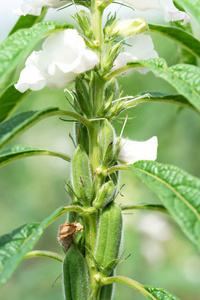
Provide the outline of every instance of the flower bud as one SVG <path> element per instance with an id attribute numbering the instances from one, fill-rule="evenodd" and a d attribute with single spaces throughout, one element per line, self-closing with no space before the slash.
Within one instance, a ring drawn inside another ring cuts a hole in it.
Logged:
<path id="1" fill-rule="evenodd" d="M 118 23 L 117 24 L 114 28 L 112 34 L 116 34 L 124 37 L 128 37 L 133 35 L 143 33 L 143 32 L 148 30 L 148 26 L 144 18 L 140 17 L 136 19 L 130 19 L 124 20 Z"/>

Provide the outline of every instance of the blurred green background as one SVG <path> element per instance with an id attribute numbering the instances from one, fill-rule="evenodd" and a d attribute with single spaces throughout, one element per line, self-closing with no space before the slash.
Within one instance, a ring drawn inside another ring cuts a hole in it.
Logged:
<path id="1" fill-rule="evenodd" d="M 124 212 L 123 258 L 131 254 L 129 258 L 119 265 L 117 270 L 118 274 L 130 277 L 143 284 L 162 287 L 172 292 L 182 300 L 200 300 L 200 260 L 199 253 L 183 234 L 176 223 L 166 214 L 147 211 Z M 30 222 L 41 221 L 59 206 L 68 205 L 69 199 L 64 189 L 64 181 L 70 177 L 70 164 L 57 158 L 45 157 L 35 157 L 23 159 L 0 168 L 0 198 L 1 204 L 0 235 L 4 234 L 25 223 Z M 185 109 L 180 109 L 172 104 L 149 103 L 140 105 L 129 112 L 131 119 L 125 128 L 123 136 L 135 140 L 144 140 L 156 135 L 159 141 L 158 156 L 157 161 L 176 165 L 195 176 L 200 176 L 200 141 L 199 137 L 200 119 L 196 112 Z M 0 299 L 31 300 L 47 300 L 63 299 L 62 284 L 62 278 L 55 279 L 61 274 L 61 263 L 47 258 L 33 258 L 23 261 L 18 269 L 12 277 L 0 290 Z M 13 141 L 13 144 L 20 144 L 62 152 L 71 156 L 74 150 L 69 134 L 73 134 L 73 124 L 61 121 L 58 117 L 53 117 L 41 122 Z M 134 71 L 130 77 L 120 77 L 119 82 L 124 91 L 124 95 L 134 95 L 143 91 L 150 91 L 175 92 L 168 84 L 156 77 L 150 72 L 144 76 Z M 117 202 L 123 204 L 134 204 L 146 202 L 153 203 L 159 203 L 158 198 L 137 178 L 132 174 L 123 171 L 121 175 L 121 184 L 126 183 L 122 191 L 123 195 L 118 197 Z M 16 113 L 25 110 L 33 110 L 51 106 L 70 109 L 62 91 L 54 91 L 47 88 L 39 92 L 32 92 Z M 64 222 L 67 216 L 63 216 L 48 228 L 34 249 L 45 249 L 62 253 L 62 250 L 57 240 L 58 226 Z M 159 36 L 153 35 L 155 47 L 161 57 L 165 57 L 170 65 L 178 62 L 177 47 L 174 43 Z M 116 284 L 114 300 L 120 300 L 145 299 L 139 293 L 128 287 L 121 284 Z M 121 131 L 122 123 L 113 122 L 117 135 Z"/>

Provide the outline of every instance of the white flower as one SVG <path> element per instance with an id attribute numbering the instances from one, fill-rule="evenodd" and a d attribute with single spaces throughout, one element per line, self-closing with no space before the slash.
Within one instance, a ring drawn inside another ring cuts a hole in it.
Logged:
<path id="1" fill-rule="evenodd" d="M 93 68 L 99 62 L 97 55 L 92 51 L 87 49 L 84 41 L 82 37 L 78 35 L 78 32 L 74 29 L 66 29 L 66 30 L 55 33 L 49 36 L 42 45 L 42 50 L 36 52 L 34 51 L 28 58 L 25 64 L 25 68 L 21 72 L 19 80 L 15 87 L 18 90 L 22 93 L 28 89 L 36 91 L 41 89 L 45 86 L 56 89 L 64 87 L 75 79 L 77 75 Z"/>
<path id="2" fill-rule="evenodd" d="M 116 34 L 120 35 L 124 37 L 129 37 L 129 36 L 141 33 L 147 30 L 148 30 L 148 26 L 145 20 L 141 17 L 134 19 L 128 19 L 118 22 L 114 28 L 113 29 L 112 34 Z"/>
<path id="3" fill-rule="evenodd" d="M 139 34 L 126 40 L 128 44 L 132 43 L 132 46 L 125 46 L 125 51 L 120 53 L 116 59 L 114 63 L 114 70 L 118 69 L 126 65 L 128 62 L 140 60 L 146 60 L 152 58 L 158 58 L 158 54 L 157 53 L 154 49 L 154 45 L 152 40 L 150 36 L 148 35 L 143 34 Z M 147 72 L 147 69 L 139 69 L 140 72 L 145 73 Z M 131 71 L 127 72 L 125 73 L 127 74 Z"/>
<path id="4" fill-rule="evenodd" d="M 164 20 L 167 22 L 174 21 L 183 20 L 183 25 L 189 22 L 190 18 L 185 12 L 180 11 L 174 6 L 173 1 L 174 0 L 123 0 L 127 3 L 132 6 L 136 9 L 141 10 L 154 9 L 162 11 L 164 15 Z"/>
<path id="5" fill-rule="evenodd" d="M 143 142 L 129 140 L 123 139 L 121 141 L 122 148 L 121 149 L 118 159 L 120 162 L 128 164 L 132 164 L 140 160 L 156 160 L 157 156 L 157 152 L 158 142 L 156 135 L 146 141 L 141 141 Z"/>
<path id="6" fill-rule="evenodd" d="M 47 6 L 55 8 L 60 7 L 64 5 L 70 1 L 58 0 L 22 0 L 20 7 L 14 10 L 13 13 L 17 15 L 24 15 L 24 16 L 28 14 L 31 15 L 39 16 L 41 13 L 42 7 Z"/>

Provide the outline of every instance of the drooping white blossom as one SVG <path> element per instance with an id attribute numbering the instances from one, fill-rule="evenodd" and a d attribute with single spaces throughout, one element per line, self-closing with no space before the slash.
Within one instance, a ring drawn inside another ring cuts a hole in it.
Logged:
<path id="1" fill-rule="evenodd" d="M 156 136 L 153 136 L 153 137 L 145 141 L 134 141 L 126 139 L 121 139 L 121 150 L 118 159 L 120 162 L 128 164 L 132 164 L 140 160 L 150 160 L 154 161 L 157 157 L 157 153 L 158 141 Z"/>
<path id="2" fill-rule="evenodd" d="M 25 68 L 21 71 L 20 77 L 15 87 L 18 90 L 23 93 L 28 89 L 36 91 L 41 89 L 45 86 L 56 89 L 64 87 L 75 79 L 77 75 L 93 68 L 99 62 L 97 55 L 92 51 L 87 49 L 84 41 L 82 37 L 78 35 L 78 32 L 74 29 L 66 29 L 66 30 L 55 33 L 49 36 L 42 45 L 42 50 L 33 52 L 28 58 L 25 64 Z"/>
<path id="3" fill-rule="evenodd" d="M 135 9 L 140 10 L 154 9 L 162 11 L 162 12 L 164 16 L 164 20 L 167 22 L 174 21 L 183 20 L 183 25 L 188 23 L 190 19 L 190 18 L 185 12 L 181 11 L 178 10 L 173 3 L 173 0 L 123 0 L 127 3 L 135 8 Z"/>
<path id="4" fill-rule="evenodd" d="M 28 14 L 31 15 L 39 16 L 41 13 L 42 8 L 45 6 L 54 7 L 52 8 L 57 8 L 62 6 L 69 2 L 70 1 L 60 0 L 22 0 L 22 2 L 20 4 L 19 8 L 15 9 L 13 12 L 14 14 L 19 15 L 24 15 L 24 16 Z"/>
<path id="5" fill-rule="evenodd" d="M 158 58 L 158 54 L 154 49 L 154 45 L 152 40 L 150 36 L 148 35 L 143 34 L 139 34 L 126 40 L 126 41 L 128 45 L 124 47 L 125 51 L 120 53 L 116 59 L 114 63 L 114 68 L 112 69 L 118 69 L 126 65 L 128 62 L 140 60 L 146 60 L 152 58 Z M 145 73 L 147 72 L 147 69 L 139 69 L 140 72 Z M 125 73 L 127 74 L 131 71 L 127 72 Z M 132 46 L 127 46 L 130 44 Z"/>

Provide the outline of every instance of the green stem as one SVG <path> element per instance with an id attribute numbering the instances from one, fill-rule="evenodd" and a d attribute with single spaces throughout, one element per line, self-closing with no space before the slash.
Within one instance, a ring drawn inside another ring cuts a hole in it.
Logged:
<path id="1" fill-rule="evenodd" d="M 101 278 L 101 284 L 105 285 L 114 283 L 118 282 L 123 283 L 132 287 L 137 290 L 141 293 L 147 297 L 149 297 L 151 299 L 156 300 L 156 298 L 151 294 L 139 283 L 138 282 L 126 277 L 122 276 L 112 276 L 114 277 Z"/>
<path id="2" fill-rule="evenodd" d="M 103 16 L 103 12 L 104 8 L 100 6 L 97 6 L 98 1 L 94 0 L 93 0 L 91 6 L 92 25 L 93 32 L 95 40 L 98 46 L 97 47 L 99 54 L 100 65 L 102 64 L 104 51 L 104 42 L 103 27 L 102 22 Z"/>
<path id="3" fill-rule="evenodd" d="M 49 251 L 37 250 L 36 251 L 32 251 L 26 254 L 25 258 L 42 257 L 40 256 L 45 257 L 47 257 L 52 258 L 61 262 L 63 262 L 64 258 L 62 255 L 60 255 L 57 253 Z"/>
<path id="4" fill-rule="evenodd" d="M 97 233 L 97 227 L 98 213 L 94 213 L 87 215 L 83 215 L 84 219 L 85 231 L 85 235 L 86 255 L 86 260 L 89 271 L 90 281 L 91 295 L 90 300 L 97 300 L 98 298 L 97 296 L 99 288 L 99 283 L 98 283 L 94 280 L 94 276 L 98 271 L 97 266 L 96 266 L 93 258 L 92 255 L 94 256 L 95 252 Z M 87 248 L 88 249 L 90 250 L 88 252 Z"/>
<path id="5" fill-rule="evenodd" d="M 140 67 L 144 68 L 145 67 L 139 64 L 134 63 L 134 65 L 131 64 L 127 65 L 124 66 L 110 73 L 106 76 L 105 77 L 106 81 L 107 80 L 113 79 L 112 78 L 120 75 L 130 69 L 138 68 L 138 67 L 142 68 Z"/>
<path id="6" fill-rule="evenodd" d="M 121 206 L 121 209 L 122 211 L 135 209 L 150 210 L 152 210 L 168 213 L 167 209 L 164 206 L 160 204 L 142 204 L 138 205 L 131 205 Z"/>

